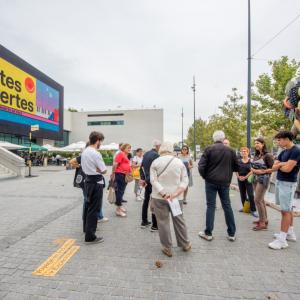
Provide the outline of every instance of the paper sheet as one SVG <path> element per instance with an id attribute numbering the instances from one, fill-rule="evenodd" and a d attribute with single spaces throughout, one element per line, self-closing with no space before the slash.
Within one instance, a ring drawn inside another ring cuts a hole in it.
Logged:
<path id="1" fill-rule="evenodd" d="M 171 211 L 173 216 L 175 217 L 182 214 L 182 212 L 178 198 L 174 198 L 172 201 L 168 200 Z"/>

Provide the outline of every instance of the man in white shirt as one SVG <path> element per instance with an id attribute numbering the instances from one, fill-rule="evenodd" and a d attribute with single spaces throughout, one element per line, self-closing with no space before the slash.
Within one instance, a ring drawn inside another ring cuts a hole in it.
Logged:
<path id="1" fill-rule="evenodd" d="M 98 243 L 103 242 L 103 237 L 97 237 L 95 233 L 97 228 L 98 214 L 101 208 L 102 204 L 104 181 L 102 174 L 106 173 L 107 169 L 100 153 L 97 151 L 104 139 L 103 133 L 97 132 L 91 132 L 89 139 L 90 146 L 87 147 L 83 152 L 81 156 L 81 166 L 83 171 L 86 175 L 85 184 L 85 190 L 87 197 L 87 204 L 84 215 L 85 241 L 87 243 Z"/>

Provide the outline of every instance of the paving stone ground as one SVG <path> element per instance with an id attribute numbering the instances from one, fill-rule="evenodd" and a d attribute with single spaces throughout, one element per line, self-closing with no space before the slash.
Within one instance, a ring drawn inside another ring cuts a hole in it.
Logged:
<path id="1" fill-rule="evenodd" d="M 233 243 L 226 240 L 226 230 L 222 208 L 217 208 L 214 234 L 215 238 L 211 243 L 199 239 L 198 232 L 203 229 L 205 220 L 205 201 L 203 181 L 194 169 L 194 187 L 190 189 L 188 203 L 183 209 L 188 228 L 189 236 L 193 246 L 192 252 L 184 253 L 177 247 L 174 239 L 174 254 L 172 258 L 167 258 L 161 253 L 158 233 L 152 233 L 146 229 L 140 229 L 140 215 L 142 203 L 134 200 L 132 184 L 128 186 L 125 197 L 128 201 L 128 217 L 123 220 L 114 216 L 114 207 L 104 201 L 105 215 L 110 219 L 108 223 L 101 224 L 99 232 L 105 239 L 104 243 L 95 245 L 84 245 L 81 222 L 82 197 L 81 191 L 72 187 L 73 172 L 54 167 L 33 170 L 39 177 L 29 179 L 9 180 L 0 182 L 1 191 L 0 198 L 0 299 L 158 299 L 221 299 L 266 299 L 271 294 L 282 300 L 300 300 L 300 242 L 290 243 L 290 247 L 282 251 L 269 250 L 267 245 L 272 239 L 272 233 L 278 230 L 280 214 L 272 209 L 268 209 L 270 223 L 268 231 L 256 232 L 251 230 L 253 217 L 237 212 L 240 207 L 239 195 L 232 190 L 231 195 L 237 226 L 237 241 Z M 53 241 L 64 238 L 76 239 L 76 244 L 80 246 L 79 250 L 55 277 L 43 277 L 33 276 L 32 272 L 59 247 Z M 300 238 L 300 221 L 298 217 L 295 221 L 296 232 Z M 163 267 L 158 269 L 154 266 L 157 260 L 162 261 Z"/>

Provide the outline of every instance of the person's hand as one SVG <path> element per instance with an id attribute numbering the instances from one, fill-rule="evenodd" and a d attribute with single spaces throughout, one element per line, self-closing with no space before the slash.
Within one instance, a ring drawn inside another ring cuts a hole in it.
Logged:
<path id="1" fill-rule="evenodd" d="M 110 180 L 114 181 L 115 177 L 115 174 L 113 172 L 110 176 Z"/>
<path id="2" fill-rule="evenodd" d="M 140 186 L 145 187 L 146 187 L 146 181 L 144 180 L 140 180 L 139 183 Z"/>
<path id="3" fill-rule="evenodd" d="M 172 201 L 173 201 L 173 198 L 174 200 L 177 196 L 178 195 L 174 193 L 170 193 L 172 194 L 169 194 L 169 196 L 167 200 Z"/>
<path id="4" fill-rule="evenodd" d="M 167 193 L 163 195 L 163 199 L 168 201 L 169 199 L 170 201 L 170 195 L 172 194 Z"/>
<path id="5" fill-rule="evenodd" d="M 264 174 L 264 171 L 259 169 L 252 169 L 252 172 L 255 174 L 260 175 Z"/>
<path id="6" fill-rule="evenodd" d="M 240 176 L 237 178 L 241 181 L 245 181 L 246 177 L 245 179 L 245 176 Z"/>

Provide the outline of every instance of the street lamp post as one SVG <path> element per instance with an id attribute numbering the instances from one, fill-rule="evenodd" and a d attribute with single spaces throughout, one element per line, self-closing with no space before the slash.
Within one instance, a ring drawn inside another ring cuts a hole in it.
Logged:
<path id="1" fill-rule="evenodd" d="M 250 0 L 248 0 L 248 72 L 247 101 L 247 146 L 250 150 L 251 148 L 251 58 L 252 60 L 251 53 L 251 21 L 250 16 L 251 18 L 250 9 Z"/>
<path id="2" fill-rule="evenodd" d="M 183 108 L 182 106 L 182 111 L 181 115 L 182 121 L 181 136 L 182 148 L 184 144 L 183 130 L 184 131 L 183 125 L 184 113 Z"/>
<path id="3" fill-rule="evenodd" d="M 193 86 L 191 87 L 193 91 L 193 96 L 194 112 L 194 124 L 193 122 L 194 134 L 193 140 L 194 146 L 194 161 L 196 161 L 196 120 L 195 107 L 196 109 L 195 104 L 195 97 L 196 87 L 195 80 L 195 76 L 193 76 Z"/>

